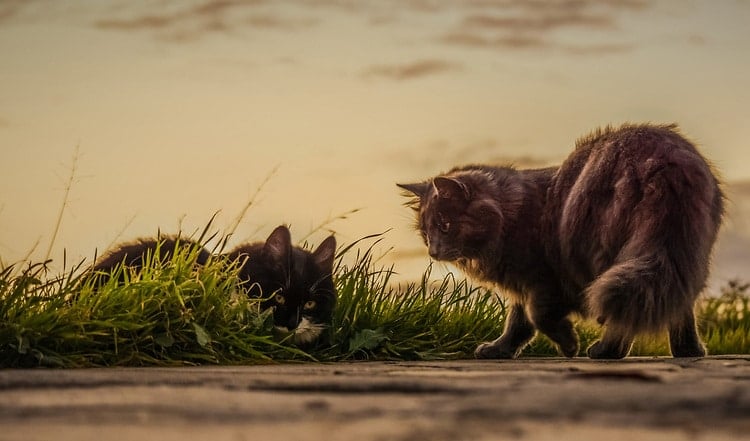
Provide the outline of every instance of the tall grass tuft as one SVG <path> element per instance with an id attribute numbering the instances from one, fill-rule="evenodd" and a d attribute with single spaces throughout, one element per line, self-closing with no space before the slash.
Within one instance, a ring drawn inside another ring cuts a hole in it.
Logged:
<path id="1" fill-rule="evenodd" d="M 719 297 L 704 300 L 699 316 L 701 332 L 710 354 L 750 354 L 750 283 L 743 283 L 737 280 L 732 280 L 723 288 Z"/>
<path id="2" fill-rule="evenodd" d="M 418 283 L 395 286 L 389 282 L 394 273 L 392 268 L 374 269 L 371 248 L 358 254 L 354 264 L 350 266 L 340 265 L 337 272 L 337 285 L 339 292 L 339 299 L 330 335 L 330 346 L 324 348 L 315 354 L 321 360 L 380 359 L 396 359 L 417 360 L 470 357 L 477 344 L 493 336 L 505 318 L 505 309 L 490 291 L 471 286 L 466 280 L 457 280 L 451 274 L 438 281 L 431 281 L 429 268 Z"/>

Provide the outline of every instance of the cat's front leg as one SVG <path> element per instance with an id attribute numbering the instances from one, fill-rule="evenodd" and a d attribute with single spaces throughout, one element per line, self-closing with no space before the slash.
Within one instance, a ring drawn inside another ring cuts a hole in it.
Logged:
<path id="1" fill-rule="evenodd" d="M 480 344 L 475 351 L 475 357 L 479 359 L 506 359 L 515 358 L 534 335 L 535 328 L 526 315 L 524 306 L 520 303 L 516 303 L 511 306 L 510 311 L 506 319 L 505 329 L 502 335 L 497 339 L 493 341 Z"/>

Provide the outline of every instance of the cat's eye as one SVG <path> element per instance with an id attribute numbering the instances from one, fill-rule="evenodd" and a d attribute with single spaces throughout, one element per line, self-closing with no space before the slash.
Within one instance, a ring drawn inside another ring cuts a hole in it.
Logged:
<path id="1" fill-rule="evenodd" d="M 280 294 L 276 294 L 274 298 L 274 299 L 277 304 L 282 305 L 285 303 L 285 298 Z"/>
<path id="2" fill-rule="evenodd" d="M 312 300 L 309 301 L 308 301 L 304 304 L 304 308 L 305 310 L 309 310 L 315 308 L 316 304 L 316 302 Z"/>
<path id="3" fill-rule="evenodd" d="M 447 221 L 445 219 L 442 215 L 438 215 L 437 224 L 438 229 L 444 234 L 449 232 L 451 224 Z"/>

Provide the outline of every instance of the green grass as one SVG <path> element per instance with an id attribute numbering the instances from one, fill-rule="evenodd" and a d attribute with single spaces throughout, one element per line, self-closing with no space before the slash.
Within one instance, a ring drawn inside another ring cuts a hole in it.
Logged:
<path id="1" fill-rule="evenodd" d="M 392 284 L 393 268 L 377 268 L 370 249 L 363 251 L 348 247 L 339 259 L 335 275 L 339 299 L 332 325 L 317 346 L 303 351 L 274 333 L 271 315 L 260 310 L 259 300 L 240 295 L 235 290 L 236 270 L 218 259 L 197 269 L 195 252 L 185 249 L 166 262 L 150 261 L 142 272 L 118 274 L 97 290 L 81 266 L 69 270 L 61 276 L 51 278 L 46 263 L 16 265 L 0 268 L 0 367 L 53 366 L 65 367 L 218 364 L 248 364 L 274 361 L 410 360 L 421 360 L 471 357 L 476 344 L 499 336 L 506 312 L 503 303 L 491 292 L 450 276 L 431 282 L 429 268 L 420 282 L 406 285 Z M 726 287 L 720 297 L 703 300 L 699 309 L 701 332 L 711 354 L 750 353 L 750 299 L 747 286 L 734 281 Z M 664 338 L 644 338 L 637 341 L 631 355 L 668 355 L 668 346 Z M 558 355 L 554 347 L 545 337 L 539 337 L 524 351 L 524 355 Z M 583 321 L 577 325 L 583 350 L 598 337 L 599 327 Z M 115 283 L 121 275 L 127 283 Z"/>
<path id="2" fill-rule="evenodd" d="M 122 269 L 98 290 L 91 278 L 85 279 L 73 270 L 67 276 L 44 281 L 47 270 L 43 264 L 31 265 L 16 273 L 11 266 L 0 273 L 0 322 L 0 366 L 25 366 L 38 365 L 61 366 L 141 365 L 199 364 L 204 363 L 238 363 L 245 360 L 266 361 L 276 358 L 307 357 L 294 347 L 277 343 L 271 335 L 272 319 L 259 310 L 259 300 L 236 294 L 233 270 L 217 260 L 197 271 L 194 267 L 196 253 L 186 249 L 164 264 L 151 260 L 141 274 L 125 274 L 126 283 L 116 283 Z"/>
<path id="3" fill-rule="evenodd" d="M 720 297 L 707 299 L 703 302 L 700 315 L 700 325 L 701 333 L 711 354 L 750 354 L 750 284 L 736 281 L 730 281 L 723 289 Z"/>
<path id="4" fill-rule="evenodd" d="M 477 344 L 494 337 L 505 316 L 504 307 L 496 301 L 495 295 L 490 291 L 470 285 L 467 281 L 456 279 L 450 275 L 439 281 L 430 281 L 430 269 L 426 271 L 421 282 L 396 287 L 390 283 L 393 269 L 373 269 L 372 258 L 369 250 L 362 255 L 358 255 L 354 265 L 339 267 L 337 282 L 339 301 L 329 336 L 330 344 L 315 352 L 315 356 L 322 360 L 377 359 L 436 359 L 465 357 L 471 355 Z"/>

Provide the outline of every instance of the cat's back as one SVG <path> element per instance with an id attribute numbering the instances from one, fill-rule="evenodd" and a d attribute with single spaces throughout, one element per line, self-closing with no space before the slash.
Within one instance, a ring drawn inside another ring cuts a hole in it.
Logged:
<path id="1" fill-rule="evenodd" d="M 110 272 L 117 266 L 121 264 L 130 267 L 142 267 L 147 256 L 152 256 L 158 251 L 160 260 L 163 260 L 172 255 L 177 247 L 200 247 L 197 263 L 204 264 L 208 260 L 210 253 L 194 241 L 176 236 L 165 236 L 161 237 L 151 237 L 141 238 L 128 242 L 120 244 L 106 252 L 97 260 L 92 269 L 99 272 Z"/>
<path id="2" fill-rule="evenodd" d="M 648 253 L 657 246 L 678 248 L 683 240 L 697 242 L 694 251 L 703 258 L 713 244 L 723 213 L 723 195 L 713 169 L 693 144 L 680 134 L 676 125 L 660 125 L 640 124 L 600 129 L 578 141 L 573 152 L 558 170 L 548 195 L 552 232 L 559 240 L 561 257 L 589 270 L 583 279 L 589 279 L 616 260 L 626 244 L 640 253 Z"/>
<path id="3" fill-rule="evenodd" d="M 245 243 L 238 246 L 223 254 L 227 260 L 239 266 L 239 271 L 238 276 L 241 282 L 258 281 L 259 278 L 264 282 L 282 278 L 276 274 L 278 265 L 263 252 L 264 248 L 264 243 L 260 242 L 254 243 Z"/>
<path id="4" fill-rule="evenodd" d="M 597 130 L 577 141 L 575 149 L 562 165 L 556 177 L 555 189 L 563 195 L 570 190 L 585 191 L 596 191 L 599 186 L 599 192 L 605 193 L 611 190 L 618 180 L 626 178 L 645 184 L 657 173 L 665 171 L 674 170 L 681 174 L 677 179 L 683 178 L 696 184 L 719 188 L 711 167 L 693 144 L 680 134 L 676 125 L 627 124 L 619 127 L 608 127 Z"/>
<path id="5" fill-rule="evenodd" d="M 575 218 L 583 211 L 615 203 L 624 209 L 647 199 L 658 199 L 665 202 L 694 198 L 717 211 L 723 211 L 720 186 L 713 169 L 693 144 L 679 133 L 676 125 L 658 125 L 642 124 L 600 129 L 578 140 L 575 149 L 558 170 L 551 187 L 550 201 L 557 204 L 563 218 Z M 679 211 L 684 208 L 684 204 L 673 207 Z"/>

